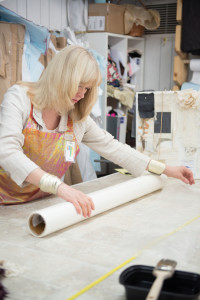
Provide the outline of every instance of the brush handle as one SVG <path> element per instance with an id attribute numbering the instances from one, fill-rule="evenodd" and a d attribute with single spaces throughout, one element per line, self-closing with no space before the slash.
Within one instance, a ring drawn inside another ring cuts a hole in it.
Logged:
<path id="1" fill-rule="evenodd" d="M 152 285 L 150 290 L 146 298 L 146 300 L 154 300 L 158 299 L 160 293 L 161 287 L 162 289 L 163 282 L 166 278 L 166 275 L 164 271 L 163 274 L 161 270 L 157 276 L 157 277 Z"/>

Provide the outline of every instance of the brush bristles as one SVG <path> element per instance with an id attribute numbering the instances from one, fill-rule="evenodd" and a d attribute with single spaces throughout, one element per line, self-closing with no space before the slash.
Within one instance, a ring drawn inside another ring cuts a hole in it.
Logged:
<path id="1" fill-rule="evenodd" d="M 161 269 L 170 270 L 171 268 L 175 268 L 177 264 L 177 262 L 173 260 L 165 259 L 161 259 L 158 263 L 156 267 L 157 269 Z"/>

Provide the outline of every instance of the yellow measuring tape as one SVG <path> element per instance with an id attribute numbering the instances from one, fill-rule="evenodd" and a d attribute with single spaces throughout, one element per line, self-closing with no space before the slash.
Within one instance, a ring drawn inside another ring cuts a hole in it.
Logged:
<path id="1" fill-rule="evenodd" d="M 133 256 L 115 268 L 105 274 L 78 292 L 66 300 L 71 300 L 75 299 L 81 295 L 86 292 L 90 289 L 104 280 L 117 271 L 126 265 L 140 256 L 144 251 L 145 250 L 160 242 L 162 240 L 174 234 L 193 222 L 199 218 L 200 218 L 200 215 L 197 215 L 197 216 L 191 219 L 182 225 L 178 227 L 174 230 L 159 237 L 155 239 L 142 248 Z"/>

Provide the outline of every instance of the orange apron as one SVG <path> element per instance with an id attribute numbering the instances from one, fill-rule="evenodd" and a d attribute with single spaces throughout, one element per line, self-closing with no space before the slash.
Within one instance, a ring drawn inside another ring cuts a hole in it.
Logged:
<path id="1" fill-rule="evenodd" d="M 26 127 L 22 132 L 24 136 L 24 143 L 23 150 L 24 154 L 39 166 L 43 170 L 60 178 L 62 178 L 72 162 L 65 162 L 64 152 L 66 145 L 66 135 L 67 137 L 69 134 L 76 146 L 75 149 L 75 158 L 79 152 L 79 147 L 74 134 L 73 129 L 73 124 L 72 120 L 68 116 L 67 131 L 62 133 L 42 132 L 37 129 L 38 125 L 34 118 L 32 112 L 34 107 L 31 107 L 31 111 Z M 43 197 L 49 195 L 49 194 L 41 191 L 36 185 L 28 184 L 24 187 L 19 187 L 6 173 L 1 167 L 0 169 L 0 204 L 14 204 L 26 202 Z"/>

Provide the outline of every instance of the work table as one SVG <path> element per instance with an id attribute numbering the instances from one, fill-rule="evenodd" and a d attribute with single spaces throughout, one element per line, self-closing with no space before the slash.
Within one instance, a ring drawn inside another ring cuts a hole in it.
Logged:
<path id="1" fill-rule="evenodd" d="M 84 300 L 125 300 L 125 289 L 119 282 L 119 276 L 123 270 L 132 265 L 144 265 L 155 266 L 162 257 L 177 260 L 177 270 L 200 273 L 200 181 L 196 181 L 196 185 L 190 186 L 185 184 L 178 180 L 169 178 L 164 188 L 98 215 L 42 238 L 33 237 L 27 230 L 27 222 L 29 214 L 34 211 L 64 201 L 56 196 L 52 196 L 25 204 L 5 206 L 0 207 L 0 237 L 1 241 L 0 254 L 0 260 L 4 260 L 11 270 L 11 276 L 6 278 L 2 282 L 10 293 L 10 299 L 15 300 L 55 300 L 63 300 L 68 299 L 93 282 L 129 259 L 134 258 L 130 262 L 90 289 L 80 295 L 77 299 Z M 73 188 L 89 193 L 130 179 L 132 176 L 117 173 L 77 185 Z"/>

